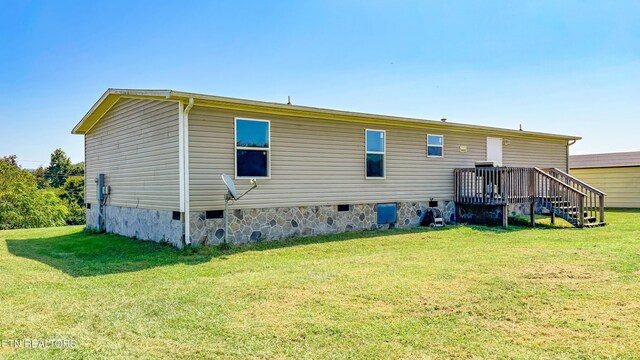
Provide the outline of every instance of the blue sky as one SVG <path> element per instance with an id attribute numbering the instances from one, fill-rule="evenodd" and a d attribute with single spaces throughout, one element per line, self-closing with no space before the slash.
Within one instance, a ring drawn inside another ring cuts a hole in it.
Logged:
<path id="1" fill-rule="evenodd" d="M 51 151 L 60 146 L 76 161 L 83 160 L 83 138 L 69 132 L 107 87 L 172 89 L 285 103 L 289 94 L 295 104 L 432 119 L 447 118 L 451 121 L 511 128 L 578 135 L 585 139 L 572 147 L 572 153 L 640 150 L 638 141 L 640 114 L 640 1 L 481 1 L 473 2 L 451 1 L 340 1 L 304 2 L 228 1 L 197 2 L 111 1 L 0 1 L 0 155 L 17 154 L 26 168 L 48 162 Z"/>

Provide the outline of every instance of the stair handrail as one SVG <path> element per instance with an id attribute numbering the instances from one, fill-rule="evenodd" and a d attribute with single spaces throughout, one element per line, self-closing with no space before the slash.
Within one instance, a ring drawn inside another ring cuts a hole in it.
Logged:
<path id="1" fill-rule="evenodd" d="M 585 199 L 587 202 L 586 207 L 588 211 L 599 216 L 599 222 L 604 225 L 605 221 L 605 214 L 604 210 L 605 204 L 604 200 L 606 193 L 588 184 L 557 168 L 552 168 L 548 170 L 552 175 L 560 177 L 573 184 L 574 186 L 582 189 L 589 193 Z"/>
<path id="2" fill-rule="evenodd" d="M 557 173 L 567 178 L 585 188 L 600 195 L 604 196 L 608 195 L 606 193 L 584 182 L 565 172 L 557 168 L 550 168 L 548 171 Z"/>
<path id="3" fill-rule="evenodd" d="M 584 227 L 585 223 L 584 206 L 584 202 L 588 194 L 586 194 L 572 186 L 542 170 L 538 168 L 534 168 L 534 180 L 536 174 L 544 178 L 548 179 L 548 181 L 564 188 L 567 192 L 573 194 L 570 196 L 563 196 L 563 202 L 565 199 L 572 205 L 575 200 L 575 205 L 578 209 L 577 215 L 578 215 L 576 220 L 577 222 L 576 226 L 580 227 Z M 538 191 L 537 180 L 535 180 L 534 188 L 536 193 Z M 552 207 L 551 212 L 555 211 Z"/>
<path id="4" fill-rule="evenodd" d="M 559 183 L 565 187 L 583 196 L 587 196 L 588 195 L 576 189 L 570 185 L 565 182 L 560 180 L 560 179 L 554 177 L 539 168 L 534 168 L 534 171 L 558 183 Z"/>

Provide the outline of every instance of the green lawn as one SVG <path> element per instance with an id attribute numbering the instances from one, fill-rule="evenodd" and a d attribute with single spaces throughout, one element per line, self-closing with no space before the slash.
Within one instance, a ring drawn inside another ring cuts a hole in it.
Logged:
<path id="1" fill-rule="evenodd" d="M 87 235 L 78 227 L 0 231 L 0 339 L 68 339 L 77 342 L 77 348 L 58 349 L 0 348 L 0 357 L 14 358 L 214 358 L 389 358 L 473 357 L 552 358 L 640 358 L 640 212 L 608 211 L 608 227 L 591 229 L 513 228 L 507 230 L 460 226 L 437 230 L 420 229 L 354 233 L 257 244 L 234 248 L 224 253 L 217 248 L 179 251 L 169 247 L 110 235 Z"/>

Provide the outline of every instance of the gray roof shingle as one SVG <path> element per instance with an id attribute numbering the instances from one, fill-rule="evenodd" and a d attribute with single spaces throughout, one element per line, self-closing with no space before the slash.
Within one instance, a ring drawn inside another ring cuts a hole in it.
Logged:
<path id="1" fill-rule="evenodd" d="M 621 167 L 627 167 L 640 166 L 640 151 L 635 151 L 633 152 L 605 153 L 597 154 L 576 155 L 570 156 L 570 168 L 574 169 L 585 168 L 598 168 Z"/>

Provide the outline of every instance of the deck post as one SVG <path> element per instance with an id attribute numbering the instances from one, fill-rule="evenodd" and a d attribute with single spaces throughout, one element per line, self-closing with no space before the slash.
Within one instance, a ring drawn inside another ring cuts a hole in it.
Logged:
<path id="1" fill-rule="evenodd" d="M 555 217 L 556 219 L 555 211 L 552 206 L 550 210 L 551 210 L 550 214 L 551 218 L 551 224 L 555 224 Z"/>
<path id="2" fill-rule="evenodd" d="M 503 217 L 503 226 L 506 230 L 508 227 L 508 203 L 507 205 L 503 205 L 503 209 L 502 213 Z"/>
<path id="3" fill-rule="evenodd" d="M 603 195 L 599 195 L 599 206 L 600 222 L 604 224 L 604 197 Z"/>
<path id="4" fill-rule="evenodd" d="M 530 202 L 530 223 L 531 227 L 535 227 L 535 202 L 531 201 L 533 202 Z"/>

